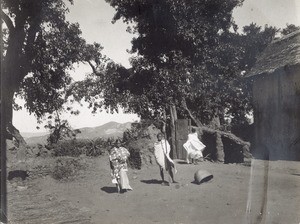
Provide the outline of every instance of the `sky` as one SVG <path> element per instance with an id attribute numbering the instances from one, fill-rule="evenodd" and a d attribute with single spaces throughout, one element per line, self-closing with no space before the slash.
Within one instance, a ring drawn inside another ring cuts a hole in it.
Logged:
<path id="1" fill-rule="evenodd" d="M 78 22 L 82 31 L 82 35 L 89 43 L 98 42 L 104 47 L 103 53 L 116 62 L 121 64 L 126 67 L 130 67 L 129 60 L 130 54 L 127 53 L 131 46 L 131 40 L 134 36 L 126 32 L 127 25 L 120 21 L 112 24 L 112 19 L 116 11 L 104 0 L 74 0 L 74 5 L 68 4 L 70 11 L 66 18 L 71 22 Z M 300 0 L 245 0 L 242 6 L 237 8 L 233 12 L 233 16 L 235 21 L 240 28 L 253 22 L 261 26 L 268 25 L 282 28 L 289 24 L 294 24 L 300 26 Z M 91 127 L 101 125 L 111 121 L 115 121 L 121 123 L 137 121 L 138 117 L 134 114 L 126 114 L 122 113 L 116 114 L 111 114 L 104 112 L 100 112 L 93 114 L 85 107 L 78 107 L 80 114 L 76 116 L 65 115 L 64 117 L 68 119 L 73 128 Z M 13 124 L 22 132 L 45 132 L 44 128 L 36 129 L 38 125 L 34 116 L 29 114 L 25 109 L 14 112 Z M 72 77 L 75 81 L 83 79 L 85 74 L 91 71 L 89 66 L 83 64 L 75 65 L 75 69 L 71 73 Z M 17 100 L 22 106 L 24 102 Z"/>

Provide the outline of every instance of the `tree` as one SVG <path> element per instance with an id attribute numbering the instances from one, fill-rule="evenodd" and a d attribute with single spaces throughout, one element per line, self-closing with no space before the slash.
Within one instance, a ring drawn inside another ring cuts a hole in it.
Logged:
<path id="1" fill-rule="evenodd" d="M 236 0 L 218 1 L 166 1 L 108 1 L 117 11 L 114 21 L 121 18 L 126 22 L 135 24 L 128 29 L 137 34 L 137 38 L 133 39 L 131 52 L 139 55 L 131 60 L 132 68 L 127 70 L 118 65 L 108 64 L 104 76 L 89 77 L 84 81 L 73 86 L 79 93 L 83 93 L 82 89 L 87 90 L 87 94 L 77 95 L 79 100 L 83 98 L 87 99 L 92 107 L 96 108 L 103 105 L 108 109 L 117 109 L 117 105 L 121 105 L 127 111 L 138 113 L 142 118 L 157 117 L 163 118 L 165 113 L 173 125 L 177 114 L 182 117 L 187 116 L 196 117 L 198 125 L 204 122 L 209 122 L 215 117 L 224 112 L 224 105 L 233 98 L 231 94 L 222 94 L 232 86 L 240 73 L 238 59 L 242 50 L 232 44 L 230 28 L 237 29 L 231 18 L 232 9 L 243 1 Z M 235 100 L 239 99 L 237 87 L 234 91 Z M 206 108 L 206 113 L 197 113 L 199 111 L 204 111 Z M 192 116 L 196 111 L 197 116 Z"/>
<path id="2" fill-rule="evenodd" d="M 283 35 L 287 35 L 293 32 L 298 31 L 300 30 L 300 27 L 293 24 L 286 24 L 286 26 L 283 30 L 282 28 L 281 34 Z"/>
<path id="3" fill-rule="evenodd" d="M 110 0 L 109 3 L 118 10 L 113 20 L 123 19 L 125 22 L 133 24 L 128 30 L 138 35 L 132 42 L 131 52 L 138 55 L 130 59 L 132 68 L 126 69 L 119 65 L 109 63 L 104 70 L 104 75 L 88 77 L 85 81 L 78 83 L 73 86 L 80 94 L 76 95 L 78 100 L 85 98 L 95 110 L 104 105 L 106 109 L 114 111 L 120 106 L 124 108 L 126 112 L 133 112 L 138 114 L 143 118 L 167 118 L 172 126 L 175 117 L 191 117 L 197 125 L 207 132 L 220 134 L 225 137 L 225 132 L 216 131 L 224 122 L 224 115 L 233 116 L 241 120 L 245 118 L 246 113 L 252 110 L 250 99 L 250 89 L 243 79 L 243 75 L 254 63 L 258 54 L 274 37 L 274 29 L 266 27 L 263 32 L 254 24 L 249 28 L 245 28 L 243 36 L 237 33 L 237 27 L 232 20 L 231 15 L 233 9 L 243 1 L 173 1 L 169 0 L 159 1 L 116 1 Z M 227 137 L 243 144 L 248 145 L 232 135 L 226 134 Z M 258 49 L 252 49 L 256 40 L 260 44 Z M 215 124 L 211 130 L 203 125 L 211 125 Z"/>
<path id="4" fill-rule="evenodd" d="M 12 125 L 13 100 L 15 95 L 25 99 L 26 102 L 25 107 L 38 118 L 42 117 L 47 113 L 52 113 L 60 109 L 66 101 L 66 88 L 71 82 L 71 78 L 67 71 L 72 68 L 74 63 L 84 61 L 86 57 L 85 50 L 96 45 L 87 45 L 81 37 L 81 32 L 78 24 L 73 24 L 66 21 L 65 15 L 68 11 L 63 0 L 5 0 L 1 1 L 2 11 L 2 20 L 5 24 L 3 32 L 4 49 L 3 54 L 1 81 L 5 87 L 3 99 L 1 106 L 5 108 L 5 115 L 7 126 L 12 134 L 18 132 Z"/>
<path id="5" fill-rule="evenodd" d="M 77 134 L 81 132 L 79 129 L 73 130 L 69 124 L 69 123 L 67 120 L 63 119 L 62 120 L 58 111 L 56 111 L 56 114 L 53 121 L 51 120 L 49 120 L 47 125 L 44 127 L 50 130 L 50 134 L 48 138 L 47 139 L 48 144 L 50 145 L 55 144 L 64 139 L 69 138 L 75 138 Z M 52 116 L 49 116 L 49 119 L 52 119 Z"/>
<path id="6" fill-rule="evenodd" d="M 220 70 L 223 69 L 222 73 L 229 68 L 221 67 L 217 68 L 220 63 L 220 57 L 216 56 L 223 46 L 221 45 L 222 39 L 228 32 L 231 27 L 235 27 L 231 17 L 231 13 L 234 7 L 240 4 L 242 1 L 231 0 L 225 1 L 166 1 L 107 1 L 118 10 L 113 20 L 122 19 L 126 22 L 133 22 L 132 32 L 138 33 L 138 37 L 132 40 L 132 53 L 138 53 L 141 57 L 134 60 L 133 69 L 135 65 L 142 64 L 148 71 L 151 66 L 157 75 L 153 75 L 159 82 L 156 88 L 161 87 L 160 91 L 152 91 L 157 93 L 164 94 L 159 97 L 152 96 L 154 102 L 157 98 L 164 99 L 171 104 L 179 105 L 190 93 L 194 91 L 191 87 L 190 83 L 197 78 L 204 82 L 214 76 L 216 81 L 219 74 L 222 75 Z M 135 76 L 141 76 L 142 72 L 138 72 Z M 149 65 L 144 65 L 146 61 Z M 164 89 L 168 89 L 167 93 Z"/>

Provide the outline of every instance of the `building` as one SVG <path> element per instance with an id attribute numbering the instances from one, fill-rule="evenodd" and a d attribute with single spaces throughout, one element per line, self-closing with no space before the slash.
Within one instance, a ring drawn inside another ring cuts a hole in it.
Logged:
<path id="1" fill-rule="evenodd" d="M 259 57 L 256 64 L 247 76 L 253 80 L 253 94 L 254 116 L 255 134 L 253 146 L 253 152 L 254 156 L 272 159 L 283 159 L 300 160 L 300 31 L 297 31 L 271 43 Z"/>

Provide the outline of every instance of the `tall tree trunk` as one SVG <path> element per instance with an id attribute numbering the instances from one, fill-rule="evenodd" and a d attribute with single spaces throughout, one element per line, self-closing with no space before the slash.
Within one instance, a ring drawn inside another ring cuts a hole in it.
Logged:
<path id="1" fill-rule="evenodd" d="M 216 148 L 216 152 L 217 160 L 220 162 L 224 162 L 224 157 L 225 157 L 224 153 L 224 149 L 222 139 L 221 133 L 220 132 L 216 132 L 215 134 Z M 214 129 L 219 130 L 220 128 L 220 119 L 218 115 L 214 116 L 214 117 L 211 122 L 211 125 Z"/>
<path id="2" fill-rule="evenodd" d="M 6 114 L 2 115 L 5 116 L 6 125 L 7 137 L 8 139 L 12 139 L 12 137 L 16 140 L 17 144 L 17 147 L 22 148 L 26 147 L 26 142 L 22 136 L 21 135 L 18 129 L 14 127 L 12 123 L 13 119 L 13 105 L 14 89 L 16 89 L 11 86 L 13 85 L 7 85 L 7 87 L 4 87 L 3 96 L 3 100 L 5 105 L 4 112 Z M 9 83 L 9 80 L 5 80 L 5 78 L 4 78 L 1 80 L 5 83 Z M 3 76 L 7 76 L 9 74 L 5 74 L 5 72 Z"/>
<path id="3" fill-rule="evenodd" d="M 12 125 L 13 117 L 13 99 L 14 95 L 19 89 L 22 81 L 28 72 L 28 68 L 24 64 L 24 59 L 22 49 L 22 44 L 24 41 L 25 35 L 24 30 L 20 29 L 22 30 L 15 31 L 10 34 L 10 36 L 7 51 L 4 59 L 3 66 L 3 70 L 1 71 L 3 86 L 4 88 L 2 93 L 5 100 L 6 109 L 5 110 L 6 121 L 6 125 L 9 135 L 13 136 L 21 148 L 26 145 L 24 138 L 20 135 L 19 131 Z"/>

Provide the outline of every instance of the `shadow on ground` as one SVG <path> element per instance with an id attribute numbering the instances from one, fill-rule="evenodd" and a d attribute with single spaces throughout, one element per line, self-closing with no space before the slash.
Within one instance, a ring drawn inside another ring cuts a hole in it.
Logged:
<path id="1" fill-rule="evenodd" d="M 112 187 L 104 186 L 106 187 L 102 187 L 101 190 L 105 192 L 110 194 L 111 193 L 117 193 L 117 191 L 116 187 Z"/>
<path id="2" fill-rule="evenodd" d="M 142 183 L 151 184 L 161 184 L 162 182 L 162 181 L 154 179 L 150 179 L 152 180 L 141 180 Z"/>
<path id="3" fill-rule="evenodd" d="M 187 162 L 185 161 L 178 161 L 175 163 L 180 164 L 187 164 Z"/>

